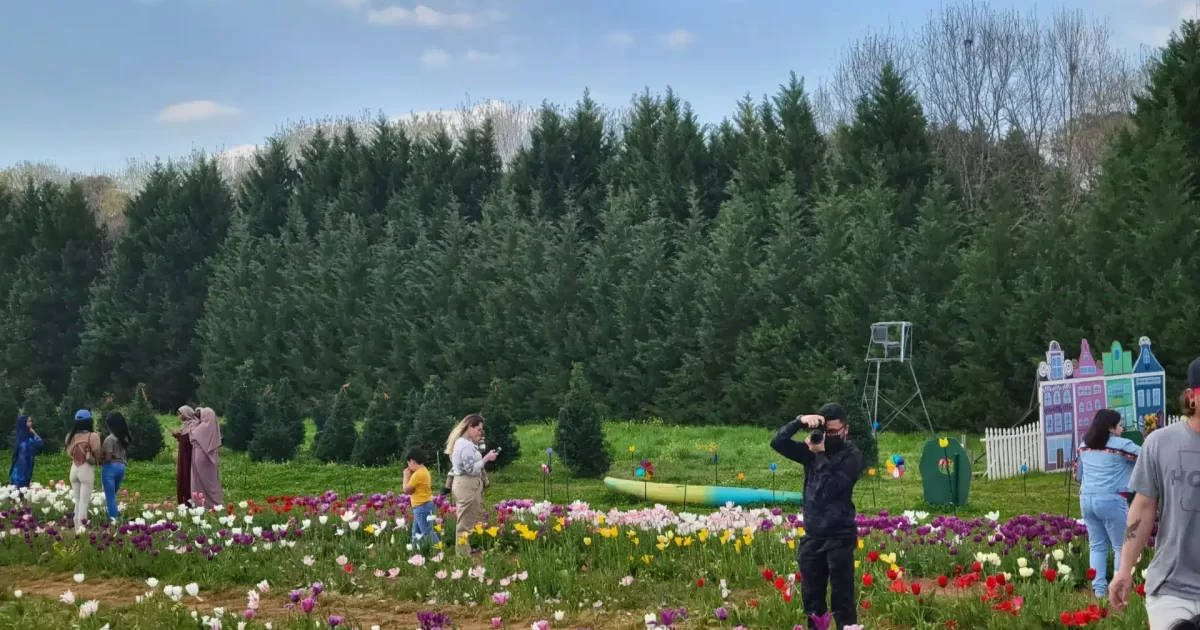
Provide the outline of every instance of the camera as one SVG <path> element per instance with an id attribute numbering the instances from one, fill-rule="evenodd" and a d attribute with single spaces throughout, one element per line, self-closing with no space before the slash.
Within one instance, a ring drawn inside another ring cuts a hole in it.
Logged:
<path id="1" fill-rule="evenodd" d="M 811 432 L 809 439 L 812 444 L 819 444 L 823 442 L 825 435 L 825 431 L 823 427 L 818 427 Z"/>

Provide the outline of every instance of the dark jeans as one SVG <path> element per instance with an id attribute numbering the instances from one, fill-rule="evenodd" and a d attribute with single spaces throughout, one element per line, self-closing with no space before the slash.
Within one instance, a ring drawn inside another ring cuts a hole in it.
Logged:
<path id="1" fill-rule="evenodd" d="M 806 537 L 801 542 L 797 555 L 801 579 L 801 597 L 808 627 L 815 630 L 816 626 L 810 615 L 822 616 L 830 610 L 826 602 L 827 584 L 833 613 L 836 623 L 830 626 L 836 628 L 857 624 L 857 605 L 855 577 L 854 555 L 857 544 L 856 539 L 836 540 L 811 539 Z"/>

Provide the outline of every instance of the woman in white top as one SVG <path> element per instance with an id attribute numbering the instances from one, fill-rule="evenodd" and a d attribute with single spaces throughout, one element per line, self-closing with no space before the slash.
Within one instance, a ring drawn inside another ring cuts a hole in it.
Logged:
<path id="1" fill-rule="evenodd" d="M 75 423 L 72 431 L 67 437 L 67 453 L 72 461 L 69 476 L 74 507 L 74 525 L 76 529 L 84 528 L 87 518 L 94 486 L 97 456 L 101 451 L 101 445 L 98 434 L 93 431 L 93 421 L 90 411 L 82 409 L 75 414 Z"/>
<path id="2" fill-rule="evenodd" d="M 446 454 L 450 456 L 452 466 L 453 484 L 452 491 L 456 504 L 456 551 L 461 555 L 468 555 L 472 552 L 469 542 L 469 534 L 480 520 L 482 508 L 483 476 L 485 464 L 496 459 L 498 453 L 494 450 L 481 456 L 477 445 L 483 438 L 483 417 L 478 414 L 471 414 L 462 419 L 450 434 L 446 446 Z"/>

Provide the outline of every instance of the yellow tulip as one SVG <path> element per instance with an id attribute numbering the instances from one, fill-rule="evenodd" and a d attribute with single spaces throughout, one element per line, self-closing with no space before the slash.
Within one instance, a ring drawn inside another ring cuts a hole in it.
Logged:
<path id="1" fill-rule="evenodd" d="M 868 472 L 868 475 L 872 477 L 876 475 L 876 469 L 874 468 L 869 468 L 867 472 Z"/>
<path id="2" fill-rule="evenodd" d="M 683 546 L 690 546 L 693 542 L 693 537 L 689 536 L 684 539 L 684 543 Z"/>
<path id="3" fill-rule="evenodd" d="M 860 561 L 856 560 L 855 563 L 855 569 L 857 569 L 860 567 L 861 563 Z"/>
<path id="4" fill-rule="evenodd" d="M 440 524 L 435 524 L 434 528 L 439 534 L 443 533 L 443 526 Z"/>
<path id="5" fill-rule="evenodd" d="M 636 449 L 635 450 L 635 446 L 631 445 L 627 448 L 630 453 L 634 453 Z"/>
<path id="6" fill-rule="evenodd" d="M 632 544 L 636 546 L 640 544 L 640 538 L 636 537 L 635 536 L 632 540 Z"/>
<path id="7" fill-rule="evenodd" d="M 744 473 L 739 472 L 737 475 L 737 479 L 738 481 L 742 481 L 746 478 L 745 477 Z"/>
<path id="8" fill-rule="evenodd" d="M 658 550 L 661 551 L 665 550 L 666 546 L 665 544 L 660 542 L 655 545 Z"/>
<path id="9" fill-rule="evenodd" d="M 705 542 L 709 535 L 708 529 L 703 529 L 698 532 L 697 536 L 701 543 Z"/>
<path id="10" fill-rule="evenodd" d="M 682 538 L 678 536 L 675 536 L 673 540 L 676 546 L 682 546 Z"/>
<path id="11" fill-rule="evenodd" d="M 494 538 L 498 535 L 499 530 L 497 526 L 492 526 L 485 531 L 490 536 Z"/>
<path id="12" fill-rule="evenodd" d="M 799 537 L 803 537 L 805 534 L 805 529 L 802 527 L 798 527 L 796 530 L 796 535 Z"/>
<path id="13" fill-rule="evenodd" d="M 473 529 L 476 534 L 481 535 L 482 535 L 483 531 L 483 528 L 481 524 L 477 523 L 474 527 Z"/>
<path id="14" fill-rule="evenodd" d="M 644 564 L 648 564 L 652 561 L 653 557 L 649 555 L 643 555 L 642 558 L 641 558 Z"/>
<path id="15" fill-rule="evenodd" d="M 947 448 L 949 444 L 949 440 L 948 439 L 943 437 L 944 438 L 939 438 L 938 443 L 939 447 L 946 448 Z"/>
<path id="16" fill-rule="evenodd" d="M 734 545 L 735 551 L 736 552 L 740 553 L 742 546 L 742 542 L 740 539 L 736 540 Z"/>
<path id="17" fill-rule="evenodd" d="M 563 528 L 562 524 L 556 524 L 553 529 L 557 532 L 562 532 Z"/>
<path id="18" fill-rule="evenodd" d="M 864 548 L 864 544 L 863 540 L 859 539 L 857 541 L 857 547 L 860 551 Z"/>
<path id="19" fill-rule="evenodd" d="M 602 526 L 605 524 L 606 520 L 604 515 L 598 515 L 597 518 L 597 525 Z"/>
<path id="20" fill-rule="evenodd" d="M 788 539 L 787 543 L 789 548 L 790 549 L 794 550 L 795 548 L 795 540 L 793 539 Z"/>
<path id="21" fill-rule="evenodd" d="M 592 539 L 589 537 L 585 537 L 583 540 L 585 546 L 590 546 L 592 543 Z"/>
<path id="22" fill-rule="evenodd" d="M 375 530 L 373 524 L 369 524 L 365 529 L 364 531 L 369 534 L 374 534 Z"/>

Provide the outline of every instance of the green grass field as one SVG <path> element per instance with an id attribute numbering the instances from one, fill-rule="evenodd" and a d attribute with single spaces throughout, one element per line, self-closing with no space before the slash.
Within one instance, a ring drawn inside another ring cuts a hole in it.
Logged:
<path id="1" fill-rule="evenodd" d="M 633 479 L 638 460 L 649 459 L 656 468 L 655 482 L 714 485 L 714 469 L 709 454 L 698 446 L 717 444 L 720 460 L 715 476 L 720 485 L 801 490 L 802 468 L 777 456 L 768 446 L 772 431 L 748 427 L 683 427 L 615 421 L 606 424 L 606 435 L 615 456 L 610 476 Z M 258 464 L 249 462 L 245 454 L 223 450 L 220 469 L 227 501 L 260 500 L 273 495 L 317 494 L 329 490 L 345 493 L 398 491 L 402 474 L 401 465 L 372 469 L 320 463 L 309 453 L 315 426 L 307 424 L 308 440 L 298 459 L 286 464 Z M 1074 486 L 1069 500 L 1064 475 L 1033 473 L 1025 480 L 989 481 L 978 475 L 970 488 L 970 506 L 957 512 L 970 516 L 998 510 L 1004 517 L 1025 513 L 1080 514 Z M 856 487 L 856 504 L 861 512 L 925 509 L 933 513 L 952 511 L 923 504 L 918 457 L 925 435 L 886 433 L 880 436 L 880 458 L 899 452 L 907 461 L 906 474 L 899 480 L 888 476 L 881 462 L 876 477 L 863 477 Z M 518 429 L 522 458 L 492 475 L 486 497 L 489 502 L 518 498 L 543 499 L 544 483 L 540 467 L 553 440 L 553 424 L 529 424 Z M 167 449 L 151 462 L 130 462 L 124 488 L 141 493 L 143 501 L 152 502 L 174 497 L 175 443 L 168 433 L 179 424 L 173 415 L 159 419 L 167 436 Z M 598 479 L 566 479 L 556 465 L 551 487 L 553 501 L 581 500 L 600 507 L 629 507 L 639 505 L 638 498 L 609 492 Z M 65 478 L 71 463 L 62 453 L 38 457 L 34 480 L 43 483 Z M 969 437 L 967 447 L 973 459 L 984 453 L 977 437 Z M 769 465 L 773 462 L 779 463 L 773 480 Z M 442 475 L 435 472 L 435 486 L 442 484 Z"/>

